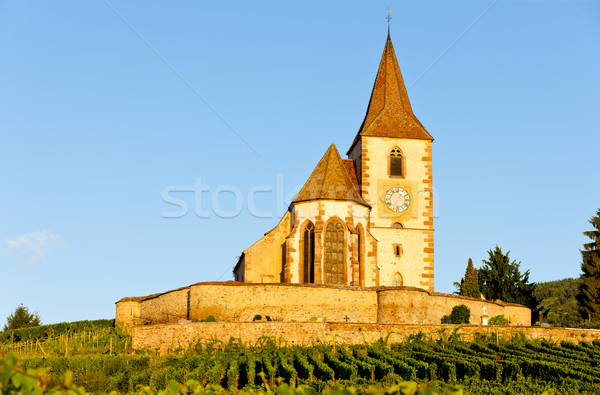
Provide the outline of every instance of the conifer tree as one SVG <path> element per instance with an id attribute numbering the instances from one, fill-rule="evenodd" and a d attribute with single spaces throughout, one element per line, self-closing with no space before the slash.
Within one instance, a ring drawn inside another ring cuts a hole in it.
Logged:
<path id="1" fill-rule="evenodd" d="M 3 330 L 15 329 L 29 327 L 39 326 L 41 323 L 41 319 L 37 313 L 30 313 L 28 308 L 21 304 L 16 308 L 15 312 L 7 317 L 7 322 L 4 326 Z"/>
<path id="2" fill-rule="evenodd" d="M 467 268 L 465 274 L 465 278 L 463 289 L 460 295 L 476 298 L 480 297 L 479 283 L 478 276 L 478 271 L 473 265 L 472 259 L 469 257 Z"/>
<path id="3" fill-rule="evenodd" d="M 454 284 L 457 289 L 457 293 L 462 296 L 466 296 L 475 298 L 479 298 L 481 293 L 479 288 L 478 271 L 473 265 L 472 259 L 469 257 L 467 268 L 465 272 L 465 276 L 462 278 L 460 283 L 455 282 Z"/>
<path id="4" fill-rule="evenodd" d="M 596 320 L 600 319 L 600 208 L 595 215 L 589 221 L 595 230 L 583 232 L 584 235 L 591 239 L 591 242 L 584 244 L 584 250 L 581 251 L 582 257 L 582 274 L 580 278 L 579 292 L 576 296 L 579 306 L 580 314 L 584 320 Z"/>
<path id="5" fill-rule="evenodd" d="M 533 309 L 537 308 L 538 302 L 534 295 L 535 287 L 535 283 L 529 283 L 529 269 L 522 274 L 520 273 L 520 263 L 515 260 L 511 262 L 509 256 L 510 250 L 505 255 L 497 245 L 494 250 L 488 250 L 489 260 L 483 260 L 483 265 L 479 270 L 479 287 L 486 299 L 491 300 L 499 299 L 506 302 L 522 304 Z"/>

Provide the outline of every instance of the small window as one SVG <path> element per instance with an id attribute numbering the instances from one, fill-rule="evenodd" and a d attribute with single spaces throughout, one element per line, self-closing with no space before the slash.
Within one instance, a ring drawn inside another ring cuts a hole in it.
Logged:
<path id="1" fill-rule="evenodd" d="M 398 229 L 402 229 L 403 227 L 403 225 L 399 222 L 397 222 L 393 224 L 392 227 Z"/>
<path id="2" fill-rule="evenodd" d="M 390 154 L 390 176 L 400 177 L 404 177 L 404 158 L 399 148 L 395 147 Z"/>
<path id="3" fill-rule="evenodd" d="M 397 257 L 401 257 L 403 253 L 403 250 L 402 245 L 398 244 L 397 245 L 393 245 L 394 255 Z"/>

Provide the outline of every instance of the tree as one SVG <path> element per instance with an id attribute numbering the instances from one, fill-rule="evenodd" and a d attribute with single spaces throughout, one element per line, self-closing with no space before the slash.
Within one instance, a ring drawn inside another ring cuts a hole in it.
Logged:
<path id="1" fill-rule="evenodd" d="M 454 306 L 449 317 L 452 324 L 468 324 L 470 321 L 470 317 L 471 313 L 469 308 L 465 305 L 458 305 Z"/>
<path id="2" fill-rule="evenodd" d="M 473 265 L 472 259 L 469 257 L 467 268 L 465 272 L 465 276 L 462 278 L 460 283 L 456 282 L 454 284 L 457 289 L 457 293 L 462 296 L 466 296 L 475 298 L 479 298 L 481 293 L 479 288 L 478 271 Z"/>
<path id="3" fill-rule="evenodd" d="M 568 278 L 560 280 L 556 280 L 547 282 L 537 282 L 534 296 L 539 300 L 539 307 L 543 314 L 543 321 L 557 327 L 578 327 L 581 323 L 581 317 L 578 310 L 578 303 L 576 299 L 578 292 L 580 282 L 579 278 L 575 279 Z"/>
<path id="4" fill-rule="evenodd" d="M 489 300 L 499 299 L 505 302 L 522 304 L 532 309 L 536 309 L 538 302 L 534 295 L 536 285 L 533 283 L 529 283 L 529 269 L 521 275 L 520 268 L 521 262 L 510 261 L 509 255 L 510 251 L 505 254 L 497 245 L 494 250 L 488 250 L 489 260 L 483 260 L 483 265 L 479 270 L 479 286 L 485 298 Z"/>
<path id="5" fill-rule="evenodd" d="M 12 314 L 7 317 L 7 322 L 4 326 L 3 330 L 6 331 L 6 330 L 22 328 L 38 326 L 41 324 L 41 319 L 37 313 L 30 313 L 28 308 L 20 304 Z"/>
<path id="6" fill-rule="evenodd" d="M 600 208 L 597 212 L 589 221 L 596 230 L 582 232 L 592 241 L 583 245 L 584 249 L 581 251 L 582 257 L 582 263 L 581 267 L 582 273 L 580 280 L 579 289 L 576 298 L 578 302 L 580 314 L 584 320 L 596 320 L 600 318 Z"/>

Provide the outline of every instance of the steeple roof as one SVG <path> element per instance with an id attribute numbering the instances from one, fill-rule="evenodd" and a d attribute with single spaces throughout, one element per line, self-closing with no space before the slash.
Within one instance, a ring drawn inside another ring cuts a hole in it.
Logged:
<path id="1" fill-rule="evenodd" d="M 317 165 L 299 193 L 293 201 L 293 203 L 315 200 L 346 200 L 355 202 L 369 207 L 368 203 L 361 197 L 360 191 L 356 177 L 353 178 L 351 174 L 354 170 L 345 165 L 333 143 L 328 149 Z"/>
<path id="2" fill-rule="evenodd" d="M 433 138 L 426 130 L 413 113 L 388 30 L 388 35 L 365 118 L 352 144 L 351 149 L 361 136 L 370 136 L 433 140 Z"/>

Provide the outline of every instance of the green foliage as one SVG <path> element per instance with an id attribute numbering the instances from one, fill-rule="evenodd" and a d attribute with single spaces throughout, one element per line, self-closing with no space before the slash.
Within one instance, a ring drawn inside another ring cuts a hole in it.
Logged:
<path id="1" fill-rule="evenodd" d="M 14 310 L 16 311 L 7 317 L 7 322 L 2 329 L 5 331 L 13 329 L 18 329 L 22 328 L 35 327 L 41 325 L 41 319 L 37 313 L 30 313 L 28 308 L 21 304 Z"/>
<path id="2" fill-rule="evenodd" d="M 595 230 L 583 232 L 583 234 L 592 241 L 583 245 L 584 249 L 581 251 L 582 257 L 581 274 L 578 292 L 576 296 L 579 306 L 579 310 L 581 315 L 584 320 L 596 320 L 600 319 L 600 208 L 595 215 L 589 221 Z"/>
<path id="3" fill-rule="evenodd" d="M 261 314 L 256 314 L 253 318 L 252 322 L 253 321 L 262 321 L 263 317 Z M 271 317 L 269 315 L 265 315 L 264 317 L 266 321 L 273 321 Z"/>
<path id="4" fill-rule="evenodd" d="M 498 336 L 466 343 L 453 334 L 443 335 L 437 341 L 422 333 L 401 344 L 382 340 L 374 343 L 348 346 L 337 344 L 320 344 L 312 346 L 281 346 L 277 339 L 264 337 L 253 346 L 232 338 L 228 343 L 205 339 L 187 351 L 180 351 L 166 356 L 147 350 L 134 353 L 121 347 L 110 355 L 100 350 L 94 355 L 69 353 L 69 357 L 49 355 L 24 359 L 15 371 L 16 362 L 0 360 L 0 394 L 29 393 L 38 394 L 49 393 L 84 394 L 82 386 L 88 391 L 151 394 L 215 394 L 235 393 L 314 394 L 335 391 L 336 395 L 409 393 L 413 394 L 458 393 L 480 394 L 495 393 L 540 393 L 552 389 L 557 393 L 600 393 L 600 340 L 579 343 L 526 340 L 523 336 L 504 341 Z M 80 333 L 74 333 L 72 340 L 81 341 Z M 110 332 L 115 340 L 117 332 Z M 27 380 L 29 387 L 22 387 Z"/>
<path id="5" fill-rule="evenodd" d="M 51 337 L 55 337 L 71 333 L 86 331 L 96 331 L 100 329 L 114 327 L 114 320 L 110 319 L 101 319 L 103 320 L 86 321 L 88 320 L 65 323 L 60 323 L 26 328 L 7 330 L 0 332 L 0 344 L 10 342 L 43 340 Z"/>
<path id="6" fill-rule="evenodd" d="M 584 322 L 577 325 L 578 328 L 589 329 L 600 329 L 600 320 L 591 320 L 593 321 Z"/>
<path id="7" fill-rule="evenodd" d="M 504 315 L 498 315 L 493 317 L 492 317 L 489 322 L 490 325 L 508 325 L 510 322 L 509 318 L 508 320 Z"/>
<path id="8" fill-rule="evenodd" d="M 71 356 L 115 355 L 121 353 L 131 351 L 131 336 L 124 327 L 101 326 L 104 324 L 109 325 L 113 320 L 91 321 L 97 326 L 91 326 L 89 321 L 64 324 L 57 324 L 59 330 L 54 331 L 52 326 L 36 327 L 4 332 L 0 332 L 0 350 L 13 351 L 20 355 L 42 355 L 46 357 L 60 356 L 64 357 Z M 80 331 L 72 331 L 68 328 L 80 327 Z"/>
<path id="9" fill-rule="evenodd" d="M 217 320 L 211 315 L 208 316 L 204 319 L 199 322 L 217 322 Z"/>
<path id="10" fill-rule="evenodd" d="M 85 390 L 73 384 L 73 373 L 69 371 L 65 372 L 63 381 L 57 386 L 53 388 L 49 388 L 47 382 L 47 371 L 44 369 L 24 369 L 11 352 L 6 355 L 2 353 L 0 361 L 0 393 L 7 394 L 40 395 L 44 394 L 55 395 L 67 393 L 71 395 L 82 395 L 87 394 Z"/>
<path id="11" fill-rule="evenodd" d="M 536 285 L 533 283 L 529 283 L 529 269 L 523 273 L 520 272 L 520 262 L 510 261 L 509 255 L 510 251 L 505 254 L 497 245 L 494 250 L 488 250 L 489 260 L 483 260 L 483 265 L 479 270 L 479 287 L 487 300 L 494 300 L 498 299 L 505 302 L 522 304 L 533 309 L 537 308 L 538 302 L 534 295 Z"/>
<path id="12" fill-rule="evenodd" d="M 73 383 L 73 374 L 70 370 L 65 372 L 63 382 L 53 387 L 47 386 L 47 371 L 41 370 L 24 370 L 13 355 L 10 354 L 0 360 L 0 393 L 5 394 L 40 395 L 85 395 L 89 394 L 83 387 L 79 387 Z M 137 385 L 133 389 L 135 393 L 142 395 L 220 395 L 226 393 L 225 389 L 219 385 L 212 384 L 204 385 L 198 380 L 191 379 L 184 382 L 173 380 L 166 383 L 164 373 L 158 380 L 165 385 L 156 386 L 156 375 L 149 376 L 146 372 L 136 376 Z M 390 387 L 382 389 L 374 386 L 366 388 L 362 393 L 375 395 L 394 394 L 417 395 L 437 395 L 450 394 L 459 395 L 463 393 L 461 388 L 443 384 L 439 386 L 419 384 L 413 381 L 395 383 Z M 327 388 L 322 391 L 316 391 L 314 387 L 305 384 L 298 387 L 285 383 L 274 387 L 266 387 L 258 393 L 270 392 L 272 388 L 275 395 L 316 395 L 320 393 L 326 395 L 355 395 L 356 391 L 353 387 L 346 388 L 340 387 L 333 389 Z M 111 382 L 117 383 L 117 387 L 122 387 L 122 393 L 132 391 L 124 386 L 124 378 L 128 374 L 121 372 L 111 378 Z M 241 395 L 253 395 L 257 393 L 251 389 L 247 391 L 237 389 L 235 385 L 236 381 L 232 380 L 227 389 Z M 103 391 L 95 391 L 94 395 L 109 395 Z M 234 367 L 230 367 L 231 375 L 237 374 Z M 117 394 L 111 391 L 110 395 Z M 231 366 L 237 366 L 234 362 Z"/>
<path id="13" fill-rule="evenodd" d="M 465 305 L 460 305 L 454 306 L 449 317 L 452 324 L 468 324 L 470 321 L 470 317 L 471 313 L 469 308 Z"/>
<path id="14" fill-rule="evenodd" d="M 540 283 L 537 283 L 534 295 L 539 301 L 539 309 L 542 310 L 543 321 L 557 327 L 579 327 L 581 324 L 581 317 L 578 310 L 578 305 L 576 297 L 581 279 L 572 279 L 565 279 Z"/>
<path id="15" fill-rule="evenodd" d="M 457 293 L 462 296 L 465 296 L 475 298 L 479 298 L 481 293 L 479 286 L 479 280 L 478 271 L 473 265 L 472 259 L 469 257 L 467 268 L 465 272 L 465 276 L 462 278 L 460 283 L 455 282 L 454 284 L 457 288 Z"/>

